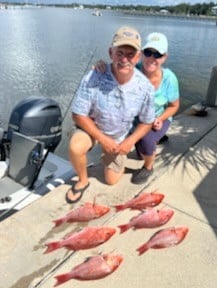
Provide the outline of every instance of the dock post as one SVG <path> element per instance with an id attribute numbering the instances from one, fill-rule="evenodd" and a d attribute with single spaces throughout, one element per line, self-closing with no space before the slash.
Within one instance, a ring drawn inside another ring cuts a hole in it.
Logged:
<path id="1" fill-rule="evenodd" d="M 207 92 L 206 99 L 206 105 L 209 106 L 217 106 L 217 66 L 216 66 L 212 68 L 212 71 L 210 80 Z"/>

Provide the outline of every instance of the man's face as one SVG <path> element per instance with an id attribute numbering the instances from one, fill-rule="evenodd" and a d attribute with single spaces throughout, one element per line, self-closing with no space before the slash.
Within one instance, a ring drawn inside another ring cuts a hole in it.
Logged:
<path id="1" fill-rule="evenodd" d="M 130 46 L 126 45 L 123 46 L 115 47 L 109 49 L 110 58 L 112 59 L 112 63 L 113 67 L 115 73 L 126 75 L 132 73 L 134 67 L 139 60 L 140 56 L 140 52 L 134 48 Z"/>

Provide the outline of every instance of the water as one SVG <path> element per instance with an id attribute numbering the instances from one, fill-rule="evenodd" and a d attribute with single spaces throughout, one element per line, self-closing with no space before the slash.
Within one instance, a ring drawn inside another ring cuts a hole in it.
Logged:
<path id="1" fill-rule="evenodd" d="M 82 76 L 96 60 L 102 58 L 109 61 L 108 50 L 113 32 L 122 25 L 131 25 L 139 30 L 143 39 L 151 32 L 156 31 L 165 33 L 169 41 L 169 57 L 167 64 L 176 74 L 179 80 L 180 86 L 182 109 L 205 98 L 212 68 L 217 65 L 217 27 L 214 22 L 163 18 L 125 15 L 121 12 L 103 11 L 103 17 L 94 17 L 91 10 L 79 10 L 56 8 L 44 8 L 40 9 L 30 9 L 0 10 L 0 73 L 1 77 L 0 84 L 0 121 L 1 127 L 6 128 L 12 108 L 22 99 L 32 95 L 43 95 L 53 98 L 60 104 L 64 118 L 63 133 L 63 139 L 57 150 L 57 154 L 67 158 L 67 152 L 68 134 L 72 127 L 70 108 L 70 103 Z"/>

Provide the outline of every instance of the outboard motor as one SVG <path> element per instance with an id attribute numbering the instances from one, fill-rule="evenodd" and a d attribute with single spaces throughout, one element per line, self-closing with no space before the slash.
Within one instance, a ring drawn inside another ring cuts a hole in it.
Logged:
<path id="1" fill-rule="evenodd" d="M 7 134 L 5 142 L 8 142 L 10 147 L 10 143 L 12 136 L 12 132 L 15 131 L 38 140 L 45 143 L 45 148 L 52 152 L 53 152 L 59 143 L 61 139 L 62 135 L 62 117 L 60 108 L 57 102 L 52 99 L 44 97 L 38 96 L 31 96 L 26 98 L 17 104 L 13 110 L 10 117 Z"/>

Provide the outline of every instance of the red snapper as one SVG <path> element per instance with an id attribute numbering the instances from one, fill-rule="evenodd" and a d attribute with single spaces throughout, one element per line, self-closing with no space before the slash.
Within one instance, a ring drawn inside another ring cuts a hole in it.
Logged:
<path id="1" fill-rule="evenodd" d="M 80 264 L 73 268 L 70 272 L 63 274 L 62 274 L 55 276 L 55 277 L 57 281 L 54 287 L 55 287 L 71 279 L 83 280 L 94 280 L 106 277 L 117 269 L 123 260 L 123 259 L 122 255 L 102 254 L 104 255 L 99 255 L 88 258 L 86 261 Z"/>
<path id="2" fill-rule="evenodd" d="M 155 191 L 150 193 L 144 192 L 142 193 L 130 200 L 122 204 L 113 206 L 116 208 L 116 212 L 129 208 L 131 209 L 135 209 L 142 210 L 147 208 L 156 206 L 163 200 L 164 196 L 164 195 L 160 193 L 156 193 Z"/>
<path id="3" fill-rule="evenodd" d="M 66 222 L 70 223 L 75 222 L 83 222 L 90 221 L 90 220 L 98 218 L 104 215 L 110 211 L 110 208 L 105 206 L 100 205 L 93 203 L 86 202 L 83 206 L 82 206 L 69 212 L 64 216 L 52 221 L 54 222 L 56 227 Z"/>
<path id="4" fill-rule="evenodd" d="M 153 208 L 147 210 L 132 218 L 129 223 L 117 226 L 120 228 L 120 233 L 122 233 L 126 231 L 131 228 L 137 229 L 146 228 L 155 228 L 161 226 L 165 224 L 170 220 L 174 213 L 174 211 L 167 209 L 157 210 Z"/>
<path id="5" fill-rule="evenodd" d="M 102 227 L 86 227 L 81 230 L 81 231 L 70 234 L 61 240 L 44 244 L 47 246 L 47 250 L 43 253 L 48 253 L 57 249 L 64 247 L 70 250 L 76 250 L 74 251 L 85 249 L 93 248 L 102 244 L 107 241 L 115 234 L 116 230 L 115 228 L 111 227 L 106 227 L 100 226 Z"/>
<path id="6" fill-rule="evenodd" d="M 184 227 L 173 227 L 164 229 L 157 232 L 145 243 L 136 249 L 139 253 L 140 256 L 142 254 L 151 248 L 154 249 L 158 249 L 165 248 L 177 245 L 183 241 L 189 230 L 188 228 L 183 226 Z"/>

